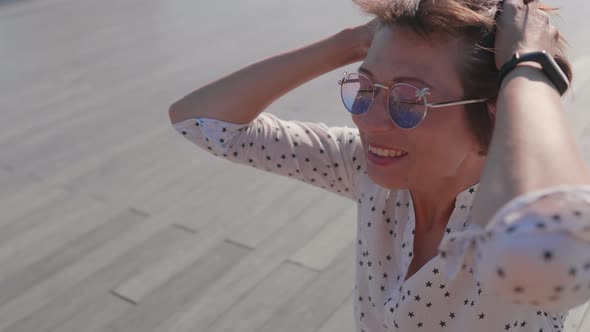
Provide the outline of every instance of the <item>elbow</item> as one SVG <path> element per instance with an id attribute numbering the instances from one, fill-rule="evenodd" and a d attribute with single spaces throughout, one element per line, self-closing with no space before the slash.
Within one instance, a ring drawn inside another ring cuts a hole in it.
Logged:
<path id="1" fill-rule="evenodd" d="M 529 305 L 551 311 L 566 311 L 587 301 L 590 296 L 590 266 L 588 254 L 590 247 L 587 243 L 573 238 L 565 232 L 526 233 L 497 234 L 495 238 L 482 246 L 478 272 L 480 281 L 483 287 L 510 302 L 520 304 Z"/>
<path id="2" fill-rule="evenodd" d="M 170 105 L 168 109 L 168 113 L 171 124 L 175 124 L 182 121 L 183 120 L 181 116 L 180 100 L 178 100 Z"/>

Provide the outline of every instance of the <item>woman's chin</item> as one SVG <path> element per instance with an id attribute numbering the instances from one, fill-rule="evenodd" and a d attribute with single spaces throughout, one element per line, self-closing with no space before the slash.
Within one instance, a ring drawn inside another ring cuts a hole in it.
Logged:
<path id="1" fill-rule="evenodd" d="M 382 187 L 388 189 L 394 189 L 407 188 L 407 179 L 403 179 L 391 174 L 386 174 L 382 172 L 376 170 L 372 170 L 369 166 L 368 173 L 367 171 L 369 177 L 373 182 Z"/>

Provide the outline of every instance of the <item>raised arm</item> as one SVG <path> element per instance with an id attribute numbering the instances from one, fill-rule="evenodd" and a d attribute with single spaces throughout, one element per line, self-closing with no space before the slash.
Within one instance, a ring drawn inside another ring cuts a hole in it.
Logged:
<path id="1" fill-rule="evenodd" d="M 170 119 L 173 124 L 192 118 L 207 118 L 239 124 L 246 124 L 253 120 L 274 101 L 283 95 L 310 80 L 332 70 L 363 59 L 372 40 L 374 21 L 367 24 L 343 30 L 336 34 L 307 46 L 267 58 L 244 68 L 202 87 L 189 94 L 172 104 L 169 111 Z M 228 99 L 229 91 L 241 91 L 234 94 Z"/>
<path id="2" fill-rule="evenodd" d="M 506 76 L 500 89 L 497 102 L 496 123 L 485 168 L 473 206 L 473 218 L 484 225 L 500 207 L 517 196 L 559 185 L 575 185 L 590 184 L 590 172 L 584 161 L 565 113 L 563 103 L 560 96 L 549 77 L 541 71 L 538 63 L 523 63 Z M 545 50 L 553 53 L 557 31 L 549 26 L 547 14 L 539 9 L 539 4 L 533 1 L 525 5 L 523 0 L 506 0 L 504 4 L 504 12 L 500 17 L 498 32 L 496 39 L 496 63 L 499 69 L 517 50 L 522 53 Z"/>
<path id="3" fill-rule="evenodd" d="M 458 267 L 471 266 L 482 286 L 512 302 L 556 312 L 564 312 L 587 301 L 590 296 L 590 217 L 590 173 L 583 159 L 565 114 L 562 100 L 553 82 L 534 61 L 517 66 L 504 78 L 498 97 L 495 128 L 484 171 L 474 201 L 471 213 L 472 229 L 442 243 L 440 249 L 441 257 L 448 260 L 447 273 L 453 276 L 458 273 Z M 513 52 L 551 51 L 556 37 L 555 31 L 551 31 L 546 14 L 541 11 L 537 2 L 522 0 L 505 0 L 496 39 L 496 62 L 499 67 L 509 59 Z"/>
<path id="4" fill-rule="evenodd" d="M 175 129 L 186 138 L 209 153 L 235 163 L 246 165 L 296 179 L 355 200 L 360 174 L 364 174 L 357 129 L 343 127 L 329 127 L 323 124 L 297 121 L 285 121 L 262 111 L 272 102 L 289 91 L 319 75 L 350 63 L 363 59 L 372 40 L 374 21 L 367 24 L 344 30 L 330 37 L 305 47 L 265 59 L 199 89 L 176 102 L 170 108 L 170 118 Z M 228 91 L 240 91 L 229 98 Z"/>

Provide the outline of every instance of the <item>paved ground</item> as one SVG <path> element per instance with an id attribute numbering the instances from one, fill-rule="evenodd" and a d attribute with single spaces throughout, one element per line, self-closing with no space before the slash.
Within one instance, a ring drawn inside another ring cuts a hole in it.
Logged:
<path id="1" fill-rule="evenodd" d="M 325 0 L 303 1 L 245 0 L 208 1 L 190 0 L 0 0 L 0 170 L 0 331 L 142 331 L 292 331 L 351 332 L 354 328 L 351 305 L 353 271 L 354 207 L 347 202 L 308 187 L 209 157 L 173 131 L 166 110 L 171 102 L 200 85 L 261 58 L 317 40 L 350 25 L 366 21 L 349 1 Z M 577 77 L 574 100 L 568 101 L 568 114 L 590 162 L 590 117 L 585 106 L 590 102 L 589 3 L 571 0 L 563 10 L 562 26 L 570 38 Z M 303 86 L 271 106 L 270 110 L 285 118 L 327 122 L 334 125 L 351 124 L 340 104 L 336 82 L 343 70 L 339 69 Z"/>

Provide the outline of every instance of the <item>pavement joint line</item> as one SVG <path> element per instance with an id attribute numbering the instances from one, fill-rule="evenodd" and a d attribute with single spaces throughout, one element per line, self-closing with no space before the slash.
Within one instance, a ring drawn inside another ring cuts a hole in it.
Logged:
<path id="1" fill-rule="evenodd" d="M 322 270 L 311 267 L 304 264 L 300 262 L 295 261 L 290 258 L 289 258 L 285 260 L 285 263 L 297 266 L 308 270 L 314 272 L 321 273 L 322 271 Z"/>
<path id="2" fill-rule="evenodd" d="M 150 213 L 146 212 L 132 206 L 128 208 L 128 210 L 133 213 L 137 214 L 143 217 L 148 218 L 151 216 Z"/>
<path id="3" fill-rule="evenodd" d="M 131 299 L 117 292 L 115 291 L 117 290 L 110 290 L 109 293 L 113 296 L 123 301 L 133 305 L 134 306 L 138 306 L 139 304 Z"/>
<path id="4" fill-rule="evenodd" d="M 255 250 L 256 248 L 251 247 L 242 243 L 241 243 L 229 238 L 225 238 L 224 241 L 225 242 L 230 244 L 235 245 L 239 247 L 244 248 L 251 251 Z"/>
<path id="5" fill-rule="evenodd" d="M 191 228 L 187 226 L 180 224 L 176 223 L 172 223 L 171 226 L 173 227 L 192 234 L 197 234 L 198 232 L 198 231 Z"/>

